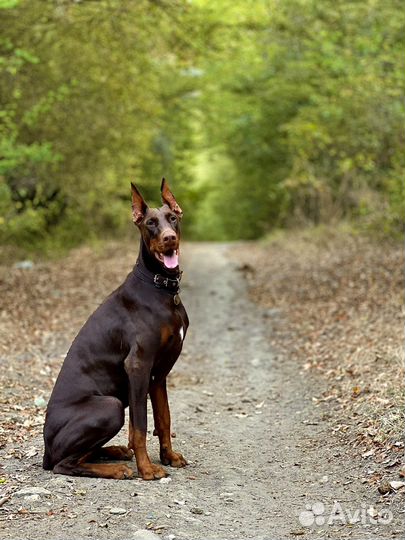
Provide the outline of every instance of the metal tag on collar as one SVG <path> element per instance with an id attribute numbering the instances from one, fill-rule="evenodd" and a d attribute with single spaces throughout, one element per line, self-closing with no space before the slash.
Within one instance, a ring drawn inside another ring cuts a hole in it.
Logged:
<path id="1" fill-rule="evenodd" d="M 174 303 L 177 307 L 181 302 L 181 300 L 179 294 L 175 294 L 173 298 L 174 302 Z"/>

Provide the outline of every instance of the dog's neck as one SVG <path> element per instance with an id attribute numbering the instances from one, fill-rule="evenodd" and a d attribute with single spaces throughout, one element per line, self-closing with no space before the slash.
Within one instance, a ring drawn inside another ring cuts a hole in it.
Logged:
<path id="1" fill-rule="evenodd" d="M 174 280 L 178 278 L 181 273 L 178 267 L 174 270 L 169 270 L 164 267 L 164 265 L 160 264 L 154 256 L 149 251 L 143 238 L 141 236 L 139 253 L 137 262 L 137 266 L 146 271 L 166 277 Z"/>

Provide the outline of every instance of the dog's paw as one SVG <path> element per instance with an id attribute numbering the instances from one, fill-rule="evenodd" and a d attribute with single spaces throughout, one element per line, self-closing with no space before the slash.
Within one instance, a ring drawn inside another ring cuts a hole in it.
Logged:
<path id="1" fill-rule="evenodd" d="M 120 446 L 118 447 L 121 453 L 121 455 L 120 459 L 122 460 L 126 460 L 130 461 L 132 460 L 134 456 L 134 452 L 131 448 L 124 446 Z"/>
<path id="2" fill-rule="evenodd" d="M 99 452 L 99 458 L 107 460 L 120 460 L 124 461 L 125 460 L 129 461 L 133 459 L 134 454 L 133 450 L 125 446 L 117 446 L 113 446 L 103 447 Z"/>
<path id="3" fill-rule="evenodd" d="M 186 466 L 187 462 L 185 458 L 180 453 L 172 451 L 166 451 L 163 453 L 161 453 L 161 461 L 163 465 L 169 465 L 176 468 L 180 468 Z"/>
<path id="4" fill-rule="evenodd" d="M 124 464 L 122 465 L 117 465 L 115 469 L 114 478 L 117 479 L 123 480 L 132 478 L 134 475 L 134 470 L 126 465 Z"/>
<path id="5" fill-rule="evenodd" d="M 167 476 L 167 473 L 164 468 L 159 465 L 156 465 L 151 463 L 151 464 L 138 469 L 139 476 L 144 480 L 154 480 L 163 478 Z"/>

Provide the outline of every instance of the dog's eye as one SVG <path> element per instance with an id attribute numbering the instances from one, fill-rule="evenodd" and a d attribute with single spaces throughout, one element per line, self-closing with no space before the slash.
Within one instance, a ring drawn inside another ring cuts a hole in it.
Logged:
<path id="1" fill-rule="evenodd" d="M 169 219 L 172 223 L 176 223 L 177 221 L 177 217 L 173 214 L 171 214 L 169 218 Z"/>
<path id="2" fill-rule="evenodd" d="M 151 218 L 146 221 L 146 225 L 150 227 L 153 227 L 157 225 L 157 220 L 155 218 Z"/>

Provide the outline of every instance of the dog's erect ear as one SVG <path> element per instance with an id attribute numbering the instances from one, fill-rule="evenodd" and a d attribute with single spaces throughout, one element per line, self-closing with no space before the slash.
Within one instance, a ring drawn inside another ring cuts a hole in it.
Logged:
<path id="1" fill-rule="evenodd" d="M 177 214 L 179 218 L 181 218 L 183 214 L 183 213 L 174 196 L 171 192 L 165 178 L 162 179 L 161 190 L 161 194 L 163 203 L 167 204 L 173 212 Z"/>
<path id="2" fill-rule="evenodd" d="M 132 201 L 132 214 L 133 220 L 136 225 L 139 225 L 145 216 L 147 210 L 147 206 L 142 196 L 134 184 L 131 181 Z"/>

